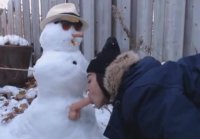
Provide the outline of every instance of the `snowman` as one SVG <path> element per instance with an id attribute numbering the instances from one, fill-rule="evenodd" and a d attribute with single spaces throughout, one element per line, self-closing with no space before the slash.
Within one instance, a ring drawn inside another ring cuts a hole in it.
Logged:
<path id="1" fill-rule="evenodd" d="M 0 134 L 0 139 L 90 139 L 100 139 L 104 138 L 100 131 L 96 121 L 94 108 L 89 105 L 81 109 L 81 115 L 79 120 L 74 121 L 69 119 L 67 115 L 71 104 L 78 101 L 83 98 L 83 94 L 86 87 L 87 77 L 86 70 L 88 63 L 82 54 L 79 49 L 83 34 L 82 31 L 87 27 L 87 23 L 82 19 L 79 16 L 74 4 L 70 3 L 65 3 L 63 4 L 59 4 L 51 8 L 47 14 L 47 17 L 41 23 L 42 32 L 40 38 L 40 42 L 43 49 L 43 53 L 34 66 L 34 76 L 38 85 L 38 96 L 24 113 L 18 116 L 9 124 L 6 127 L 0 128 L 0 132 L 5 134 Z"/>

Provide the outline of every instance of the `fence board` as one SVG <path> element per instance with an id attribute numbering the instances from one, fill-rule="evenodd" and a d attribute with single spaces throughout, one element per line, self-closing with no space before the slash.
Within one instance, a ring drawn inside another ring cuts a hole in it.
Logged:
<path id="1" fill-rule="evenodd" d="M 153 24 L 152 41 L 152 55 L 156 58 L 161 61 L 163 61 L 162 56 L 162 51 L 164 43 L 163 40 L 164 42 L 164 25 L 165 9 L 165 0 L 154 0 L 154 9 Z"/>
<path id="2" fill-rule="evenodd" d="M 151 51 L 152 51 L 151 47 L 152 31 L 152 25 L 153 7 L 153 0 L 139 0 L 137 3 L 137 22 L 136 39 L 136 44 L 141 53 L 142 57 L 144 55 L 151 55 Z"/>
<path id="3" fill-rule="evenodd" d="M 200 6 L 200 1 L 198 0 L 189 0 L 191 1 L 187 1 L 186 17 L 185 34 L 184 51 L 183 53 L 185 56 L 193 54 L 198 53 L 200 52 L 200 38 L 199 40 L 200 32 L 200 16 L 199 12 Z"/>
<path id="4" fill-rule="evenodd" d="M 118 39 L 119 45 L 121 49 L 121 51 L 126 51 L 130 49 L 130 38 L 128 37 L 130 34 L 130 26 L 131 18 L 130 20 L 131 14 L 131 0 L 125 0 L 127 1 L 121 0 L 117 0 L 117 12 L 113 11 L 115 15 L 113 16 L 115 16 L 116 26 L 115 28 L 116 32 L 116 38 Z"/>
<path id="5" fill-rule="evenodd" d="M 131 34 L 130 39 L 130 49 L 132 49 L 136 51 L 137 47 L 136 46 L 136 38 L 137 24 L 137 0 L 132 0 L 131 7 L 131 31 L 130 36 Z"/>
<path id="6" fill-rule="evenodd" d="M 182 57 L 183 50 L 183 46 L 184 28 L 185 10 L 185 0 L 166 0 L 165 13 L 166 17 L 165 15 L 165 37 L 163 51 L 163 59 L 173 60 L 177 60 L 178 58 Z"/>
<path id="7" fill-rule="evenodd" d="M 101 48 L 103 47 L 106 40 L 110 35 L 111 37 L 112 27 L 111 29 L 112 19 L 112 1 L 110 0 L 102 0 L 100 1 L 96 1 L 95 6 L 96 12 L 95 16 L 96 18 L 95 22 L 96 42 L 95 47 L 96 45 L 96 49 L 98 52 L 103 49 Z"/>
<path id="8" fill-rule="evenodd" d="M 2 29 L 2 35 L 5 35 L 7 32 L 7 17 L 6 10 L 4 10 L 1 15 Z"/>
<path id="9" fill-rule="evenodd" d="M 41 0 L 41 20 L 43 20 L 46 16 L 49 9 L 49 5 L 50 5 L 48 0 Z"/>
<path id="10" fill-rule="evenodd" d="M 54 6 L 55 4 L 56 6 L 56 0 L 49 0 L 49 6 L 50 8 Z"/>
<path id="11" fill-rule="evenodd" d="M 31 24 L 30 19 L 31 21 L 30 16 L 30 4 L 29 0 L 22 0 L 23 6 L 22 4 L 23 8 L 23 24 L 24 38 L 30 43 L 34 42 L 33 41 L 33 39 L 31 31 Z"/>
<path id="12" fill-rule="evenodd" d="M 0 17 L 0 36 L 4 35 L 3 34 L 2 25 L 2 19 Z"/>
<path id="13" fill-rule="evenodd" d="M 67 1 L 65 0 L 57 0 L 56 3 L 56 4 L 65 3 Z"/>
<path id="14" fill-rule="evenodd" d="M 93 36 L 95 36 L 94 27 L 94 0 L 89 0 L 85 1 L 81 1 L 82 9 L 81 8 L 82 12 L 83 19 L 85 19 L 86 20 L 89 26 L 87 30 L 84 32 L 83 43 L 83 49 L 82 49 L 84 54 L 86 58 L 87 59 L 89 60 L 94 57 L 94 53 L 95 51 L 94 47 L 95 45 L 94 41 L 95 37 Z M 91 8 L 88 8 L 89 7 Z"/>
<path id="15" fill-rule="evenodd" d="M 14 28 L 13 15 L 14 15 L 13 10 L 13 0 L 10 0 L 8 3 L 8 24 L 7 33 L 9 34 L 13 34 L 14 32 Z"/>
<path id="16" fill-rule="evenodd" d="M 23 37 L 22 30 L 22 22 L 21 18 L 22 20 L 21 9 L 21 0 L 16 0 L 14 1 L 13 2 L 15 11 L 14 22 L 14 34 L 18 35 Z"/>
<path id="17" fill-rule="evenodd" d="M 39 42 L 40 30 L 40 22 L 39 7 L 39 0 L 33 0 L 31 1 L 32 7 L 32 11 L 31 9 L 32 17 L 32 29 L 34 44 L 34 61 L 41 56 L 41 47 Z"/>

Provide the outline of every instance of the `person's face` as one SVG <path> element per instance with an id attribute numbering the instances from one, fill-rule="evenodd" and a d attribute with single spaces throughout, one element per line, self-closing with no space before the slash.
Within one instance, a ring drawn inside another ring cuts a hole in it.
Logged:
<path id="1" fill-rule="evenodd" d="M 96 78 L 96 74 L 94 73 L 88 73 L 88 77 L 87 75 L 88 81 L 87 88 L 89 92 L 88 95 L 92 102 L 97 108 L 101 108 L 103 105 L 107 104 L 108 100 L 104 95 L 100 87 L 99 86 L 99 85 Z"/>

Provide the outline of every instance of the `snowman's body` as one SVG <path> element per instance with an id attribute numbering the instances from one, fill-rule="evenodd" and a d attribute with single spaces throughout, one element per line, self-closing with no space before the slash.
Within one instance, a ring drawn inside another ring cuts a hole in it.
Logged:
<path id="1" fill-rule="evenodd" d="M 81 115 L 80 119 L 76 121 L 72 121 L 68 119 L 69 105 L 81 99 L 86 88 L 87 79 L 86 76 L 86 69 L 88 64 L 84 57 L 77 46 L 74 46 L 70 43 L 72 38 L 69 37 L 76 31 L 72 28 L 67 31 L 63 30 L 60 24 L 51 23 L 46 26 L 41 35 L 40 40 L 42 46 L 44 51 L 40 59 L 36 63 L 34 67 L 34 76 L 37 82 L 39 91 L 37 97 L 23 114 L 16 117 L 8 126 L 3 129 L 6 133 L 0 136 L 1 139 L 90 139 L 99 139 L 103 138 L 103 136 L 99 129 L 96 121 L 94 109 L 90 106 L 85 107 L 81 111 Z"/>

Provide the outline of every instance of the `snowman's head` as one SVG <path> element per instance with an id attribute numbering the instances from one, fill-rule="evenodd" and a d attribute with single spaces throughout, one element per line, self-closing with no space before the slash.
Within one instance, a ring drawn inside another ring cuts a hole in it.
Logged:
<path id="1" fill-rule="evenodd" d="M 40 37 L 40 42 L 42 47 L 44 51 L 50 50 L 61 51 L 74 51 L 79 50 L 79 47 L 83 37 L 83 33 L 81 29 L 81 22 L 73 23 L 66 21 L 55 21 L 57 22 L 48 23 L 43 30 Z"/>
<path id="2" fill-rule="evenodd" d="M 48 12 L 46 18 L 43 19 L 40 25 L 42 30 L 43 30 L 40 37 L 40 42 L 42 47 L 44 51 L 48 50 L 65 51 L 73 51 L 79 49 L 78 47 L 80 44 L 82 40 L 83 35 L 82 31 L 86 29 L 88 25 L 87 25 L 86 21 L 83 20 L 76 9 L 75 4 L 71 3 L 62 3 L 52 7 Z"/>

